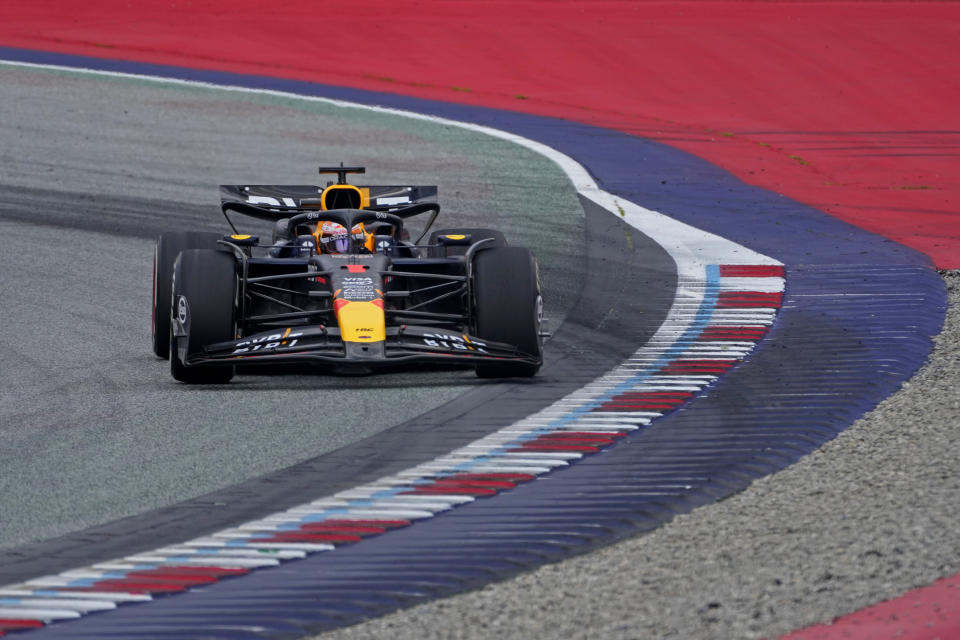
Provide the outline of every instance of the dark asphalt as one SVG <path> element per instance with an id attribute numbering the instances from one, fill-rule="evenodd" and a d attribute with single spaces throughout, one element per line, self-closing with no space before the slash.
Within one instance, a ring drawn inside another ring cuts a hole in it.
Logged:
<path id="1" fill-rule="evenodd" d="M 0 79 L 15 97 L 0 116 L 3 152 L 35 170 L 14 172 L 0 188 L 3 295 L 10 301 L 0 337 L 4 362 L 16 363 L 0 372 L 4 397 L 0 409 L 0 512 L 0 585 L 194 537 L 387 474 L 440 454 L 544 406 L 622 361 L 657 329 L 672 298 L 676 270 L 664 250 L 591 204 L 589 232 L 584 236 L 584 210 L 557 168 L 529 151 L 476 134 L 404 119 L 311 104 L 309 108 L 256 96 L 247 101 L 210 92 L 74 77 L 68 74 L 0 69 Z M 153 236 L 168 228 L 222 229 L 213 186 L 222 182 L 311 182 L 316 158 L 344 158 L 368 140 L 379 144 L 376 156 L 361 159 L 370 167 L 369 182 L 439 184 L 450 225 L 500 227 L 514 243 L 531 246 L 540 259 L 548 317 L 557 332 L 547 344 L 545 367 L 535 380 L 510 384 L 478 381 L 470 371 L 421 371 L 366 377 L 242 377 L 227 387 L 191 390 L 171 381 L 165 364 L 149 354 L 149 301 Z M 266 172 L 251 148 L 263 149 L 263 140 L 272 140 Z M 23 343 L 30 331 L 41 339 Z"/>
<path id="2" fill-rule="evenodd" d="M 96 79 L 63 73 L 0 67 L 0 228 L 0 295 L 4 300 L 0 330 L 0 548 L 12 548 L 168 506 L 335 451 L 452 400 L 480 384 L 470 371 L 419 371 L 370 377 L 242 377 L 228 387 L 191 390 L 175 383 L 149 349 L 152 239 L 166 229 L 224 230 L 216 187 L 220 183 L 317 183 L 316 165 L 341 161 L 367 165 L 369 183 L 439 184 L 446 225 L 501 227 L 514 244 L 531 246 L 541 260 L 548 317 L 556 326 L 573 305 L 584 276 L 583 211 L 561 171 L 535 154 L 486 136 L 397 117 L 284 99 L 159 86 L 132 80 Z"/>

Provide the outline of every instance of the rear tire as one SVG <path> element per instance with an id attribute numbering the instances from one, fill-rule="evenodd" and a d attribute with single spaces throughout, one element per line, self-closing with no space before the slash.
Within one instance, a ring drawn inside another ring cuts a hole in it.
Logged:
<path id="1" fill-rule="evenodd" d="M 478 253 L 475 258 L 473 274 L 477 338 L 514 345 L 521 351 L 538 359 L 537 364 L 510 362 L 494 362 L 478 364 L 475 373 L 482 378 L 531 377 L 539 370 L 542 360 L 542 340 L 540 334 L 540 327 L 542 319 L 542 306 L 536 260 L 528 249 L 516 247 L 500 247 Z"/>
<path id="2" fill-rule="evenodd" d="M 470 235 L 472 244 L 484 239 L 492 238 L 494 242 L 487 242 L 482 245 L 485 249 L 501 247 L 507 247 L 507 242 L 503 233 L 497 230 L 477 228 L 454 228 L 437 230 L 432 232 L 429 239 L 429 244 L 434 245 L 439 243 L 438 237 L 442 235 Z M 467 246 L 448 246 L 446 252 L 446 256 L 451 256 L 464 255 L 469 247 Z"/>
<path id="3" fill-rule="evenodd" d="M 152 347 L 155 355 L 164 359 L 169 358 L 169 348 L 171 289 L 174 262 L 181 251 L 200 248 L 215 249 L 221 236 L 215 233 L 199 232 L 168 232 L 160 235 L 155 246 L 152 316 Z"/>
<path id="4" fill-rule="evenodd" d="M 181 296 L 187 301 L 189 331 L 186 338 L 174 338 L 171 329 L 169 342 L 171 373 L 176 380 L 190 384 L 225 384 L 234 376 L 234 366 L 196 366 L 186 367 L 180 359 L 175 340 L 186 340 L 186 354 L 195 354 L 208 345 L 233 339 L 235 335 L 234 307 L 236 280 L 234 257 L 227 253 L 213 250 L 193 249 L 182 252 L 174 264 L 169 323 L 178 311 L 178 302 Z"/>

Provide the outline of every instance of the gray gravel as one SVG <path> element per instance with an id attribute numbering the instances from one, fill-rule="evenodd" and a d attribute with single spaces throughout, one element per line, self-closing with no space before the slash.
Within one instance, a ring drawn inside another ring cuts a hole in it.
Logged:
<path id="1" fill-rule="evenodd" d="M 463 595 L 434 602 L 321 636 L 325 639 L 383 638 L 430 638 L 762 638 L 825 621 L 960 571 L 960 529 L 956 525 L 960 477 L 956 445 L 960 408 L 960 272 L 945 273 L 951 302 L 945 327 L 928 362 L 911 381 L 833 441 L 782 472 L 756 482 L 746 491 L 678 518 L 654 532 Z"/>

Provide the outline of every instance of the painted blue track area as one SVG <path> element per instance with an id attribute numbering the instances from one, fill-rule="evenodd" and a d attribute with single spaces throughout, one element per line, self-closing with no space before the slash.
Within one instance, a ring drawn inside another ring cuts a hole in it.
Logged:
<path id="1" fill-rule="evenodd" d="M 786 267 L 787 287 L 776 323 L 749 359 L 731 370 L 693 401 L 544 481 L 529 482 L 488 500 L 479 500 L 432 519 L 325 553 L 138 606 L 131 606 L 34 632 L 31 637 L 265 638 L 288 637 L 349 624 L 431 598 L 452 594 L 656 527 L 676 515 L 739 491 L 757 478 L 778 471 L 831 439 L 893 392 L 924 363 L 947 309 L 944 284 L 926 256 L 768 191 L 748 185 L 695 156 L 627 134 L 562 120 L 288 80 L 0 48 L 1 59 L 87 68 L 273 90 L 385 106 L 490 126 L 536 140 L 567 154 L 587 168 L 601 187 L 623 198 L 782 261 Z"/>

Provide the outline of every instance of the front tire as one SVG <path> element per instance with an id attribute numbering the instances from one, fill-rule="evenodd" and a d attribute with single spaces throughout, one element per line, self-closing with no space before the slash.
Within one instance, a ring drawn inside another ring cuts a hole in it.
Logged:
<path id="1" fill-rule="evenodd" d="M 183 341 L 187 344 L 185 351 L 188 356 L 198 353 L 203 347 L 214 343 L 230 341 L 235 335 L 235 314 L 234 307 L 236 283 L 235 261 L 233 256 L 225 252 L 201 249 L 182 251 L 174 266 L 169 321 L 171 325 L 169 346 L 171 373 L 176 380 L 190 384 L 223 384 L 229 382 L 235 372 L 233 366 L 214 366 L 204 365 L 187 367 L 182 362 L 176 342 Z M 183 314 L 186 319 L 187 337 L 174 338 L 172 328 L 173 316 L 181 313 L 180 297 L 185 299 Z"/>
<path id="2" fill-rule="evenodd" d="M 494 362 L 478 364 L 475 373 L 482 378 L 530 377 L 536 374 L 542 364 L 542 339 L 540 335 L 540 327 L 542 319 L 542 304 L 536 260 L 528 249 L 516 247 L 500 247 L 479 252 L 475 258 L 473 271 L 476 326 L 477 337 L 513 345 L 520 351 L 537 359 L 537 364 L 522 362 Z"/>
<path id="3" fill-rule="evenodd" d="M 155 247 L 153 279 L 152 330 L 152 348 L 155 355 L 166 360 L 169 356 L 170 317 L 168 312 L 171 302 L 171 285 L 174 262 L 181 251 L 200 248 L 215 249 L 220 236 L 216 233 L 202 232 L 168 232 L 160 235 Z"/>

